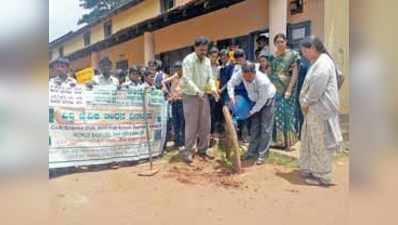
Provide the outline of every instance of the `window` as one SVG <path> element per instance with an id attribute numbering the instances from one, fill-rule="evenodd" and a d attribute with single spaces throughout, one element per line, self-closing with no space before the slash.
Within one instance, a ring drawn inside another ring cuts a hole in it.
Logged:
<path id="1" fill-rule="evenodd" d="M 64 49 L 65 48 L 61 47 L 59 49 L 59 57 L 63 57 L 64 55 Z"/>
<path id="2" fill-rule="evenodd" d="M 174 7 L 174 0 L 161 0 L 161 11 L 164 12 L 168 11 L 169 10 Z"/>
<path id="3" fill-rule="evenodd" d="M 85 34 L 84 32 L 83 38 L 84 42 L 84 46 L 87 46 L 91 44 L 91 34 L 90 32 L 86 32 Z"/>
<path id="4" fill-rule="evenodd" d="M 237 40 L 239 48 L 243 49 L 245 51 L 246 57 L 249 60 L 254 60 L 254 43 L 250 34 L 249 35 L 234 37 L 233 38 Z M 229 46 L 231 41 L 231 38 L 227 38 L 229 39 L 225 39 L 217 41 L 217 47 L 220 49 L 228 49 Z M 253 43 L 253 44 L 251 43 L 252 41 Z"/>
<path id="5" fill-rule="evenodd" d="M 193 50 L 192 47 L 185 47 L 183 48 L 177 49 L 162 53 L 161 54 L 156 56 L 155 58 L 161 60 L 163 65 L 162 64 L 163 69 L 166 73 L 171 74 L 175 72 L 173 69 L 173 65 L 178 61 L 182 61 L 186 55 L 190 54 Z"/>
<path id="6" fill-rule="evenodd" d="M 112 21 L 108 21 L 104 23 L 104 37 L 106 38 L 112 35 Z"/>
<path id="7" fill-rule="evenodd" d="M 311 34 L 311 21 L 306 21 L 302 22 L 294 24 L 288 24 L 287 29 L 287 35 L 289 46 L 290 47 L 294 49 L 298 50 L 300 46 L 300 42 L 306 37 L 310 36 Z"/>
<path id="8" fill-rule="evenodd" d="M 303 13 L 304 5 L 304 1 L 302 0 L 294 0 L 289 3 L 290 13 L 292 15 Z"/>
<path id="9" fill-rule="evenodd" d="M 116 63 L 116 69 L 128 70 L 128 60 L 122 60 L 117 62 Z"/>

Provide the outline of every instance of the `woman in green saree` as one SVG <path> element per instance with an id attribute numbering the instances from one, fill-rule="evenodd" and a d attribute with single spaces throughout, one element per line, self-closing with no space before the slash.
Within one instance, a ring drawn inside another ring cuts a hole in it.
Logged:
<path id="1" fill-rule="evenodd" d="M 276 51 L 271 60 L 271 72 L 270 79 L 277 89 L 276 98 L 276 108 L 274 129 L 273 136 L 274 147 L 281 148 L 287 150 L 291 150 L 291 146 L 295 144 L 298 140 L 299 135 L 299 131 L 297 128 L 298 118 L 297 120 L 298 105 L 296 99 L 297 92 L 296 88 L 296 84 L 298 77 L 298 61 L 300 58 L 299 53 L 293 50 L 287 48 L 287 37 L 281 33 L 275 36 L 274 40 L 274 44 L 276 47 Z"/>

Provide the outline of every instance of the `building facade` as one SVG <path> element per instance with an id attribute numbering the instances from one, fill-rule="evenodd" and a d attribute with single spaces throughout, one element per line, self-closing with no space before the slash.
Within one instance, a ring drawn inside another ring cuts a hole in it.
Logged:
<path id="1" fill-rule="evenodd" d="M 69 57 L 73 70 L 79 70 L 91 66 L 96 67 L 102 57 L 107 56 L 112 60 L 117 68 L 126 68 L 133 64 L 144 64 L 154 58 L 160 58 L 164 63 L 166 68 L 177 60 L 180 60 L 191 51 L 192 41 L 199 36 L 206 36 L 220 47 L 225 46 L 231 38 L 237 38 L 242 48 L 246 50 L 249 58 L 253 59 L 256 46 L 255 39 L 259 34 L 264 32 L 269 33 L 270 43 L 276 33 L 286 33 L 291 47 L 296 48 L 300 40 L 309 35 L 315 35 L 321 38 L 326 44 L 345 76 L 348 76 L 349 23 L 348 18 L 349 6 L 349 0 L 207 0 L 134 0 L 113 11 L 108 15 L 74 32 L 69 33 L 50 43 L 50 62 L 60 56 Z M 348 78 L 341 90 L 341 111 L 348 114 L 349 106 Z M 273 44 L 269 43 L 272 50 Z"/>

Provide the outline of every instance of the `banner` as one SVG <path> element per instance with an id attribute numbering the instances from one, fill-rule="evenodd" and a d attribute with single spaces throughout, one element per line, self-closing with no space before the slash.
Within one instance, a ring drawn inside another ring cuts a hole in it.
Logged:
<path id="1" fill-rule="evenodd" d="M 123 161 L 134 161 L 148 158 L 149 156 L 145 127 L 143 105 L 144 87 L 127 90 L 120 90 L 98 89 L 88 90 L 83 86 L 78 85 L 72 88 L 66 88 L 50 86 L 49 90 L 49 168 L 54 168 L 100 164 Z M 147 117 L 150 133 L 150 144 L 153 156 L 158 156 L 161 152 L 166 137 L 167 117 L 167 103 L 164 99 L 162 92 L 158 90 L 152 90 L 147 93 Z"/>

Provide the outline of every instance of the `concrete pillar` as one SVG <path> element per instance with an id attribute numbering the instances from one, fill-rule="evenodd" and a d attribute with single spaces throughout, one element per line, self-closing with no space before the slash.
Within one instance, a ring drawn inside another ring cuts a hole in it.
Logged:
<path id="1" fill-rule="evenodd" d="M 149 63 L 147 62 L 155 58 L 155 44 L 154 33 L 150 32 L 144 32 L 144 60 L 145 64 Z"/>
<path id="2" fill-rule="evenodd" d="M 100 58 L 99 52 L 95 51 L 92 51 L 90 54 L 91 65 L 94 69 L 98 68 L 98 65 Z"/>
<path id="3" fill-rule="evenodd" d="M 269 28 L 270 46 L 271 52 L 275 52 L 275 47 L 273 43 L 274 36 L 279 33 L 283 33 L 286 34 L 287 30 L 287 20 L 288 0 L 269 0 Z"/>
<path id="4" fill-rule="evenodd" d="M 348 75 L 349 71 L 349 0 L 324 0 L 324 41 L 325 45 L 345 77 L 345 81 L 342 87 L 339 92 L 340 96 L 340 111 L 343 113 L 349 113 L 349 79 Z"/>

